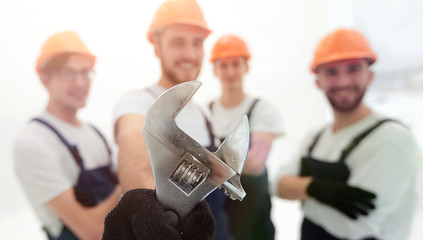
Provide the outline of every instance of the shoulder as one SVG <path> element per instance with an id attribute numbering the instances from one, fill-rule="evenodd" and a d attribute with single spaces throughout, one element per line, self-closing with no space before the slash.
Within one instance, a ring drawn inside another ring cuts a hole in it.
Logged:
<path id="1" fill-rule="evenodd" d="M 383 123 L 362 140 L 362 141 L 351 154 L 351 161 L 349 163 L 353 167 L 367 168 L 364 166 L 373 167 L 386 168 L 390 171 L 398 170 L 405 171 L 404 169 L 408 169 L 409 174 L 413 173 L 412 169 L 416 169 L 420 158 L 422 156 L 417 142 L 411 131 L 405 126 L 400 123 L 392 121 L 388 121 Z"/>
<path id="2" fill-rule="evenodd" d="M 271 130 L 273 132 L 277 133 L 278 136 L 282 135 L 285 131 L 284 123 L 277 107 L 270 101 L 266 99 L 261 98 L 252 98 L 248 101 L 250 101 L 249 108 L 248 112 L 251 111 L 250 120 L 253 130 L 258 131 L 267 131 Z M 254 106 L 252 105 L 256 99 L 257 100 Z M 253 109 L 250 108 L 253 107 Z"/>
<path id="3" fill-rule="evenodd" d="M 256 98 L 250 97 L 249 101 L 252 102 L 248 105 L 251 106 L 252 106 L 253 103 L 256 102 L 254 106 L 253 112 L 258 112 L 268 114 L 279 114 L 278 106 L 269 100 L 265 98 L 260 97 Z"/>
<path id="4" fill-rule="evenodd" d="M 387 121 L 383 123 L 376 130 L 373 137 L 377 137 L 381 139 L 382 141 L 396 143 L 402 143 L 405 141 L 409 142 L 413 142 L 415 141 L 414 137 L 412 133 L 408 127 L 402 123 L 397 121 Z"/>
<path id="5" fill-rule="evenodd" d="M 153 101 L 155 100 L 155 96 L 146 89 L 138 89 L 136 90 L 132 90 L 127 92 L 123 95 L 121 97 L 118 102 L 118 104 L 123 102 L 125 103 L 132 102 L 136 102 L 139 100 L 148 100 Z"/>
<path id="6" fill-rule="evenodd" d="M 145 115 L 150 107 L 154 102 L 157 96 L 156 96 L 145 89 L 138 90 L 134 90 L 130 91 L 125 94 L 120 98 L 115 106 L 113 114 L 113 121 L 115 122 L 122 116 L 128 114 L 134 114 Z"/>
<path id="7" fill-rule="evenodd" d="M 49 129 L 45 126 L 39 123 L 32 121 L 26 125 L 20 133 L 16 138 L 13 147 L 13 153 L 15 164 L 23 167 L 29 163 L 31 163 L 33 158 L 40 158 L 41 160 L 45 160 L 53 156 L 57 155 L 57 150 L 62 148 L 60 146 L 61 144 L 56 135 Z"/>
<path id="8" fill-rule="evenodd" d="M 416 159 L 420 156 L 420 152 L 417 141 L 415 137 L 408 127 L 401 123 L 396 121 L 387 121 L 383 123 L 368 136 L 367 143 L 362 146 L 365 149 L 376 152 L 383 152 L 387 155 L 394 156 L 403 156 L 400 158 L 405 158 Z"/>
<path id="9" fill-rule="evenodd" d="M 371 116 L 370 117 L 370 121 L 368 122 L 371 122 L 370 127 L 375 126 L 378 124 L 380 125 L 373 131 L 373 135 L 376 136 L 380 137 L 385 136 L 387 141 L 388 140 L 392 140 L 392 138 L 394 138 L 398 136 L 408 137 L 412 137 L 412 134 L 407 125 L 396 119 L 387 117 L 377 112 L 373 112 Z"/>
<path id="10" fill-rule="evenodd" d="M 30 121 L 20 132 L 16 139 L 15 140 L 15 146 L 17 147 L 34 146 L 38 146 L 43 144 L 44 142 L 54 140 L 54 133 L 48 128 L 40 123 L 34 121 Z"/>

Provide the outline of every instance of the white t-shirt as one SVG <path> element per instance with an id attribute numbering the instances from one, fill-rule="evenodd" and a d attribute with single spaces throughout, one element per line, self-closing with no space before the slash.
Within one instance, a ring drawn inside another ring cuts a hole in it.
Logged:
<path id="1" fill-rule="evenodd" d="M 38 122 L 31 121 L 23 130 L 16 140 L 14 147 L 14 161 L 16 174 L 32 206 L 43 225 L 49 232 L 52 236 L 58 236 L 62 229 L 63 225 L 59 218 L 47 204 L 51 200 L 76 185 L 80 171 L 80 169 L 67 147 L 61 142 L 56 134 L 46 126 Z M 87 170 L 94 169 L 103 166 L 108 165 L 111 161 L 107 148 L 103 140 L 95 130 L 87 123 L 83 122 L 80 127 L 76 127 L 61 120 L 47 112 L 44 112 L 38 117 L 46 121 L 58 130 L 69 143 L 76 145 L 83 160 L 84 165 Z"/>
<path id="2" fill-rule="evenodd" d="M 114 124 L 121 117 L 126 114 L 138 114 L 146 116 L 147 112 L 150 107 L 159 96 L 166 91 L 164 88 L 158 85 L 155 85 L 142 90 L 135 90 L 127 93 L 119 100 L 114 110 L 113 118 Z M 176 122 L 178 127 L 203 146 L 210 146 L 210 139 L 206 123 L 206 116 L 207 112 L 191 99 L 188 103 L 182 110 L 176 118 Z"/>
<path id="3" fill-rule="evenodd" d="M 418 162 L 420 157 L 420 152 L 413 136 L 405 127 L 392 121 L 384 123 L 367 136 L 350 154 L 346 159 L 346 164 L 350 171 L 350 178 L 346 181 L 349 185 L 373 192 L 377 195 L 375 202 L 376 208 L 367 216 L 361 216 L 356 220 L 352 220 L 334 208 L 321 203 L 313 198 L 306 200 L 303 205 L 303 212 L 307 218 L 338 238 L 361 239 L 365 237 L 373 237 L 386 240 L 400 240 L 407 239 L 412 224 L 414 204 L 416 196 L 415 188 Z M 332 132 L 332 125 L 326 127 L 312 152 L 312 158 L 328 162 L 335 162 L 339 160 L 342 150 L 346 148 L 353 138 L 374 124 L 383 117 L 377 113 L 374 113 L 362 120 L 335 133 Z M 272 183 L 272 192 L 277 194 L 277 180 L 284 175 L 299 175 L 301 157 L 299 157 L 290 165 L 279 170 L 278 177 Z M 301 156 L 306 156 L 308 149 L 318 132 L 316 131 L 308 135 L 302 147 Z"/>
<path id="4" fill-rule="evenodd" d="M 224 138 L 228 136 L 235 128 L 243 116 L 247 114 L 255 99 L 254 97 L 246 96 L 240 105 L 230 108 L 225 108 L 219 100 L 214 100 L 211 113 L 213 129 L 217 137 Z M 263 132 L 274 133 L 276 137 L 282 136 L 285 130 L 280 116 L 276 107 L 268 101 L 259 98 L 259 100 L 254 107 L 249 120 L 250 128 L 250 132 Z"/>

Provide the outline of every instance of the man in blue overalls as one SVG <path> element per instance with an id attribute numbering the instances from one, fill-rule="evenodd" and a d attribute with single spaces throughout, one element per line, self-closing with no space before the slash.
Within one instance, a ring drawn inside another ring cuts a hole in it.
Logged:
<path id="1" fill-rule="evenodd" d="M 112 165 L 112 155 L 108 143 L 99 130 L 92 125 L 78 118 L 77 113 L 85 104 L 91 85 L 91 80 L 95 59 L 77 34 L 71 31 L 66 31 L 55 34 L 48 39 L 43 46 L 36 65 L 36 69 L 42 83 L 49 95 L 48 103 L 45 111 L 31 121 L 25 128 L 17 139 L 14 148 L 15 169 L 17 176 L 49 239 L 69 240 L 74 239 L 101 239 L 104 227 L 104 221 L 106 216 L 117 204 L 121 194 Z"/>
<path id="2" fill-rule="evenodd" d="M 368 68 L 376 61 L 376 56 L 363 35 L 353 29 L 338 29 L 323 38 L 316 49 L 311 69 L 316 75 L 316 86 L 324 92 L 332 108 L 334 121 L 309 135 L 302 148 L 302 156 L 289 167 L 281 169 L 273 190 L 280 197 L 294 200 L 301 199 L 304 218 L 301 229 L 301 239 L 407 239 L 413 218 L 414 196 L 419 151 L 415 140 L 409 130 L 400 123 L 386 118 L 366 106 L 362 100 L 367 88 L 372 81 L 374 73 Z"/>

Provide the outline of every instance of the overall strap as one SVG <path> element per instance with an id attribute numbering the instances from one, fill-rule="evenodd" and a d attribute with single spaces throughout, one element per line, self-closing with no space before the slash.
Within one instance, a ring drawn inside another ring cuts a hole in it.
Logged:
<path id="1" fill-rule="evenodd" d="M 250 130 L 249 139 L 249 150 L 250 150 L 252 145 L 251 138 L 251 123 L 250 118 L 253 110 L 256 105 L 259 101 L 258 97 L 257 99 L 256 97 L 251 105 L 246 115 L 249 121 L 248 120 Z"/>
<path id="2" fill-rule="evenodd" d="M 260 99 L 257 98 L 255 99 L 254 100 L 248 111 L 246 115 L 247 115 L 248 119 L 250 119 L 251 115 L 252 112 L 254 108 L 259 101 Z"/>
<path id="3" fill-rule="evenodd" d="M 82 162 L 82 158 L 81 158 L 77 149 L 76 146 L 69 143 L 58 130 L 49 123 L 46 121 L 40 118 L 35 118 L 30 121 L 35 121 L 41 123 L 55 133 L 60 140 L 66 147 L 70 152 L 76 162 L 80 167 L 82 169 L 84 168 Z"/>
<path id="4" fill-rule="evenodd" d="M 212 126 L 210 122 L 206 116 L 205 115 L 205 119 L 206 123 L 209 136 L 211 144 L 212 145 L 214 146 L 214 142 L 215 136 L 213 131 Z"/>
<path id="5" fill-rule="evenodd" d="M 106 139 L 99 129 L 94 126 L 95 125 L 90 124 L 91 127 L 93 128 L 103 141 L 105 145 L 108 152 L 109 156 L 111 156 L 112 152 L 110 147 Z"/>
<path id="6" fill-rule="evenodd" d="M 207 116 L 199 106 L 198 108 L 200 112 L 201 112 L 205 119 L 208 133 L 209 135 L 211 145 L 214 146 L 214 143 L 215 137 L 212 125 Z"/>
<path id="7" fill-rule="evenodd" d="M 311 154 L 319 139 L 325 129 L 324 127 L 323 129 L 318 132 L 314 139 L 312 143 L 309 147 L 308 150 L 308 156 L 311 156 Z"/>
<path id="8" fill-rule="evenodd" d="M 390 121 L 395 121 L 397 120 L 389 119 L 382 119 L 375 124 L 370 127 L 354 138 L 352 142 L 343 150 L 339 161 L 341 162 L 345 162 L 346 157 L 350 154 L 350 152 L 358 146 L 360 142 L 374 130 L 384 123 Z"/>
<path id="9" fill-rule="evenodd" d="M 208 106 L 211 113 L 213 111 L 214 101 L 211 101 Z"/>

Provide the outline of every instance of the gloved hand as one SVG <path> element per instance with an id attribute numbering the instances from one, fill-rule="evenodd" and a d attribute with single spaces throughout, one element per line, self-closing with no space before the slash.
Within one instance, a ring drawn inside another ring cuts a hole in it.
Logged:
<path id="1" fill-rule="evenodd" d="M 135 189 L 125 193 L 119 203 L 107 216 L 105 222 L 105 227 L 103 235 L 103 240 L 119 240 L 123 239 L 128 240 L 142 239 L 163 240 L 214 239 L 215 226 L 215 222 L 213 217 L 206 202 L 203 201 L 196 206 L 188 216 L 181 220 L 178 219 L 178 215 L 174 212 L 163 208 L 157 200 L 156 195 L 154 190 L 144 189 Z"/>
<path id="2" fill-rule="evenodd" d="M 352 219 L 357 219 L 359 215 L 368 215 L 369 212 L 376 208 L 372 201 L 377 197 L 374 193 L 355 187 L 351 187 L 345 183 L 337 181 L 330 181 L 317 179 L 313 179 L 307 188 L 306 192 L 311 196 L 321 202 L 329 205 L 335 208 L 340 211 L 347 216 Z"/>

